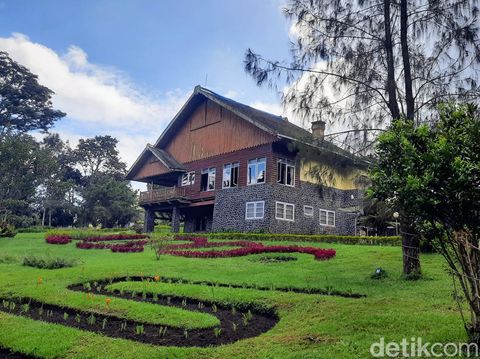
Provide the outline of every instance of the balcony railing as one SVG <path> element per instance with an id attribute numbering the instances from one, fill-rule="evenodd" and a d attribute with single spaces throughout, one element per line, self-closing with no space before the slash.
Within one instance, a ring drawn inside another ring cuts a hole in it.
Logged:
<path id="1" fill-rule="evenodd" d="M 174 200 L 179 200 L 186 199 L 186 192 L 185 188 L 179 187 L 166 187 L 164 188 L 151 190 L 140 193 L 140 197 L 139 201 L 141 204 L 148 203 L 153 203 L 166 202 Z"/>

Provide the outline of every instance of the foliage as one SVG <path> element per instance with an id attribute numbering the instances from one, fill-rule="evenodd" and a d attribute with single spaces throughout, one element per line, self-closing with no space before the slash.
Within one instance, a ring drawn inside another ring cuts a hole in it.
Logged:
<path id="1" fill-rule="evenodd" d="M 104 227 L 124 226 L 128 224 L 135 218 L 136 214 L 135 206 L 136 204 L 136 197 L 135 193 L 131 188 L 128 182 L 123 180 L 118 180 L 111 176 L 106 174 L 101 174 L 90 179 L 86 187 L 83 188 L 81 192 L 83 199 L 83 219 L 84 223 L 91 223 L 100 224 Z"/>
<path id="2" fill-rule="evenodd" d="M 157 260 L 159 260 L 163 252 L 167 247 L 169 243 L 169 240 L 172 240 L 171 236 L 155 236 L 151 239 L 150 243 L 150 247 L 154 252 Z"/>
<path id="3" fill-rule="evenodd" d="M 50 244 L 61 244 L 61 245 L 70 243 L 71 242 L 71 238 L 67 236 L 51 235 L 46 237 L 46 242 Z"/>
<path id="4" fill-rule="evenodd" d="M 23 258 L 23 265 L 25 266 L 38 268 L 43 269 L 56 269 L 72 267 L 76 265 L 76 261 L 71 259 L 64 258 L 58 257 L 51 258 L 47 257 L 42 257 L 31 255 Z"/>
<path id="5" fill-rule="evenodd" d="M 0 162 L 2 166 L 0 180 L 0 212 L 3 221 L 7 220 L 18 225 L 27 224 L 31 224 L 31 205 L 36 194 L 36 190 L 44 181 L 50 168 L 50 163 L 47 159 L 49 154 L 42 149 L 33 137 L 25 134 L 9 135 L 4 136 L 0 143 Z"/>
<path id="6" fill-rule="evenodd" d="M 2 136 L 9 134 L 22 133 L 34 130 L 40 130 L 47 131 L 58 120 L 65 116 L 63 112 L 53 109 L 51 99 L 53 92 L 47 88 L 39 84 L 37 80 L 37 76 L 33 74 L 26 68 L 13 61 L 6 52 L 0 50 L 0 143 Z"/>
<path id="7" fill-rule="evenodd" d="M 390 207 L 383 202 L 375 199 L 367 199 L 363 207 L 363 215 L 358 218 L 358 225 L 368 227 L 373 229 L 375 234 L 382 236 L 386 236 L 388 227 L 396 226 L 393 216 L 393 212 Z"/>
<path id="8" fill-rule="evenodd" d="M 92 178 L 100 174 L 112 176 L 118 180 L 122 180 L 127 166 L 119 158 L 119 153 L 116 147 L 118 143 L 118 140 L 108 135 L 106 136 L 96 136 L 92 138 L 80 139 L 77 147 L 74 152 L 74 154 L 76 161 L 82 168 L 84 176 L 88 178 Z"/>
<path id="9" fill-rule="evenodd" d="M 377 236 L 373 237 L 363 236 L 351 236 L 329 235 L 308 235 L 286 234 L 272 234 L 250 233 L 235 233 L 209 233 L 208 237 L 212 239 L 233 240 L 269 241 L 309 242 L 330 243 L 358 244 L 361 245 L 387 245 L 396 246 L 401 245 L 401 241 L 400 237 L 394 236 Z M 193 235 L 184 234 L 182 240 L 189 240 L 189 238 L 197 236 L 198 235 L 192 234 Z M 182 238 L 180 237 L 176 236 L 176 238 Z"/>
<path id="10" fill-rule="evenodd" d="M 322 120 L 345 127 L 350 127 L 351 131 L 329 138 L 333 140 L 343 139 L 346 147 L 359 151 L 368 149 L 375 137 L 363 131 L 371 131 L 375 134 L 393 119 L 404 118 L 420 120 L 428 119 L 438 103 L 450 99 L 464 99 L 475 98 L 479 93 L 479 76 L 474 67 L 480 63 L 480 46 L 477 27 L 478 11 L 475 0 L 445 0 L 441 1 L 403 0 L 358 1 L 354 0 L 330 1 L 290 0 L 283 9 L 286 17 L 292 21 L 293 38 L 290 61 L 281 62 L 267 59 L 248 48 L 245 58 L 245 69 L 260 85 L 266 83 L 274 86 L 283 77 L 290 84 L 283 97 L 284 104 L 291 106 L 297 115 L 309 120 Z"/>
<path id="11" fill-rule="evenodd" d="M 25 298 L 32 296 L 39 300 L 85 313 L 104 310 L 104 297 L 93 303 L 67 288 L 73 281 L 93 281 L 110 276 L 156 275 L 161 271 L 162 276 L 181 278 L 183 282 L 166 282 L 150 283 L 147 291 L 167 296 L 196 298 L 192 303 L 216 301 L 236 306 L 238 319 L 238 331 L 242 328 L 241 308 L 247 303 L 277 307 L 282 324 L 266 335 L 239 341 L 232 345 L 198 348 L 185 348 L 157 345 L 148 345 L 128 340 L 118 340 L 86 331 L 0 313 L 0 346 L 40 357 L 64 357 L 67 352 L 74 357 L 96 357 L 101 344 L 103 357 L 127 357 L 146 358 L 187 356 L 194 357 L 206 356 L 215 358 L 314 357 L 328 358 L 337 357 L 352 359 L 368 356 L 370 345 L 381 336 L 396 338 L 410 337 L 413 330 L 427 342 L 448 342 L 463 343 L 466 339 L 460 316 L 452 310 L 451 281 L 443 267 L 440 255 L 435 254 L 422 257 L 425 271 L 433 280 L 421 280 L 410 286 L 401 280 L 401 257 L 399 248 L 390 246 L 378 247 L 332 244 L 339 254 L 335 260 L 322 262 L 300 257 L 297 261 L 276 266 L 273 272 L 271 266 L 253 262 L 247 257 L 196 260 L 165 255 L 160 268 L 149 252 L 120 258 L 112 253 L 93 251 L 77 251 L 74 246 L 47 246 L 41 234 L 19 234 L 14 240 L 2 242 L 1 252 L 6 255 L 23 256 L 26 249 L 35 253 L 51 252 L 52 256 L 73 257 L 81 258 L 86 264 L 65 270 L 44 272 L 47 279 L 41 288 L 36 283 L 38 268 L 18 267 L 18 263 L 3 264 L 0 279 L 0 297 L 12 296 Z M 213 328 L 219 325 L 210 315 L 176 308 L 155 306 L 150 303 L 117 300 L 115 304 L 115 314 L 133 321 L 177 328 L 188 326 L 190 335 L 193 328 L 204 327 L 213 335 Z M 361 299 L 338 298 L 331 296 L 308 295 L 274 290 L 258 291 L 255 287 L 271 288 L 272 284 L 277 288 L 300 288 L 313 291 L 331 286 L 334 290 L 364 293 L 368 296 Z M 117 290 L 143 292 L 144 283 L 127 281 L 108 286 Z M 372 263 L 389 271 L 389 277 L 380 283 L 368 279 L 374 268 Z M 188 284 L 187 281 L 222 283 L 224 287 L 216 286 L 213 292 L 202 285 Z M 320 340 L 322 345 L 305 345 L 306 341 Z M 356 323 L 361 323 L 366 335 L 360 335 Z M 84 324 L 89 314 L 84 314 L 79 319 Z M 129 324 L 127 330 L 130 335 L 135 327 Z M 231 329 L 222 327 L 222 337 Z M 354 347 L 346 346 L 344 342 L 355 343 Z M 241 289 L 242 283 L 253 289 Z M 299 329 L 307 335 L 296 335 Z M 53 330 L 57 335 L 44 335 Z M 323 244 L 310 243 L 306 245 L 319 246 Z M 69 320 L 74 321 L 75 314 L 71 314 Z M 316 314 L 321 313 L 321 322 Z"/>
<path id="12" fill-rule="evenodd" d="M 431 127 L 425 125 L 416 126 L 410 121 L 399 120 L 394 122 L 390 130 L 381 136 L 377 150 L 378 161 L 372 175 L 372 184 L 371 195 L 385 201 L 410 223 L 414 223 L 416 230 L 422 233 L 435 244 L 435 248 L 444 256 L 470 307 L 472 320 L 468 325 L 468 331 L 473 342 L 480 342 L 480 301 L 478 303 L 480 283 L 478 276 L 480 272 L 480 222 L 477 217 L 480 212 L 480 134 L 480 117 L 476 107 L 472 105 L 450 105 L 441 106 L 438 123 Z"/>
<path id="13" fill-rule="evenodd" d="M 294 246 L 264 246 L 263 244 L 249 241 L 217 242 L 208 242 L 207 237 L 197 237 L 177 236 L 176 239 L 185 240 L 187 237 L 192 243 L 188 244 L 170 245 L 157 251 L 157 260 L 161 254 L 167 254 L 179 256 L 198 258 L 219 258 L 243 256 L 252 254 L 269 253 L 303 253 L 312 254 L 316 260 L 324 260 L 332 258 L 336 255 L 336 251 L 332 249 L 321 249 L 312 247 Z M 202 251 L 184 250 L 199 248 L 221 247 L 223 246 L 234 246 L 238 248 L 223 250 Z"/>
<path id="14" fill-rule="evenodd" d="M 7 237 L 14 238 L 17 233 L 14 226 L 5 222 L 0 222 L 0 238 L 3 237 Z"/>

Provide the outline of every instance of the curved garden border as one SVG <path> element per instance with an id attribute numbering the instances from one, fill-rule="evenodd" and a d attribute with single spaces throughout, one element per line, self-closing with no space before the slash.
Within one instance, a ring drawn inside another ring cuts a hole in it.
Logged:
<path id="1" fill-rule="evenodd" d="M 243 256 L 252 254 L 273 253 L 301 253 L 312 254 L 316 260 L 324 260 L 332 258 L 336 255 L 335 249 L 323 249 L 314 247 L 292 246 L 283 246 L 279 245 L 271 246 L 266 246 L 261 243 L 245 241 L 211 242 L 205 237 L 176 236 L 175 240 L 185 240 L 193 242 L 186 244 L 172 245 L 159 249 L 159 254 L 166 254 L 194 258 L 219 258 Z M 221 247 L 223 246 L 237 246 L 242 248 L 219 251 L 195 251 L 188 249 L 207 248 Z"/>
<path id="2" fill-rule="evenodd" d="M 0 310 L 7 313 L 27 317 L 33 319 L 67 326 L 98 333 L 111 337 L 127 339 L 150 344 L 184 347 L 198 346 L 202 347 L 229 344 L 239 340 L 257 336 L 273 328 L 279 320 L 273 308 L 258 307 L 251 303 L 239 304 L 238 308 L 219 302 L 179 296 L 145 293 L 139 293 L 115 290 L 107 292 L 105 285 L 118 282 L 122 280 L 105 280 L 98 283 L 87 291 L 84 284 L 77 284 L 67 287 L 71 290 L 84 292 L 91 296 L 98 294 L 108 296 L 108 305 L 112 304 L 114 297 L 159 305 L 176 307 L 188 310 L 206 313 L 217 317 L 220 322 L 219 327 L 186 330 L 182 328 L 145 323 L 126 319 L 112 315 L 79 310 L 52 304 L 43 303 L 31 298 L 3 298 L 0 304 Z"/>

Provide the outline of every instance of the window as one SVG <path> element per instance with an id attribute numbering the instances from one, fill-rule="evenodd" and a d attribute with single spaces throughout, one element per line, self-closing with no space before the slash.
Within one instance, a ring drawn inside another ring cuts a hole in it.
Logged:
<path id="1" fill-rule="evenodd" d="M 280 159 L 277 163 L 277 183 L 283 184 L 289 186 L 295 186 L 295 166 L 293 162 L 285 159 Z"/>
<path id="2" fill-rule="evenodd" d="M 335 226 L 335 212 L 333 211 L 328 210 L 320 209 L 320 225 L 327 226 Z"/>
<path id="3" fill-rule="evenodd" d="M 181 186 L 193 185 L 195 182 L 195 173 L 193 170 L 192 172 L 184 173 L 182 176 L 181 182 Z"/>
<path id="4" fill-rule="evenodd" d="M 306 204 L 303 208 L 304 212 L 304 216 L 309 217 L 313 217 L 314 213 L 314 208 L 311 206 L 307 206 Z"/>
<path id="5" fill-rule="evenodd" d="M 237 162 L 238 163 L 233 163 L 225 164 L 223 170 L 223 185 L 222 183 L 223 188 L 228 188 L 237 187 L 238 185 L 239 163 Z"/>
<path id="6" fill-rule="evenodd" d="M 248 176 L 247 183 L 250 185 L 254 184 L 265 183 L 266 165 L 266 158 L 255 158 L 257 159 L 249 160 L 248 165 Z"/>
<path id="7" fill-rule="evenodd" d="M 294 221 L 294 216 L 295 208 L 294 204 L 285 203 L 283 202 L 276 202 L 276 209 L 275 211 L 276 215 L 276 219 L 290 221 Z"/>
<path id="8" fill-rule="evenodd" d="M 258 201 L 254 202 L 247 202 L 246 205 L 246 213 L 245 217 L 247 220 L 250 219 L 263 219 L 264 217 L 264 206 L 265 202 L 263 201 Z"/>
<path id="9" fill-rule="evenodd" d="M 213 191 L 215 188 L 215 183 L 216 169 L 214 168 L 210 168 L 208 169 L 202 170 L 201 179 L 201 191 Z"/>

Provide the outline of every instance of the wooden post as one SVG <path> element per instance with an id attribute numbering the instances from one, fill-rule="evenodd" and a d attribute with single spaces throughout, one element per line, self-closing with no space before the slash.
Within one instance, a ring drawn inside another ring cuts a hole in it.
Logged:
<path id="1" fill-rule="evenodd" d="M 172 218 L 171 222 L 172 230 L 173 233 L 178 233 L 180 229 L 180 215 L 179 211 L 178 206 L 173 206 L 172 211 Z"/>
<path id="2" fill-rule="evenodd" d="M 144 224 L 144 231 L 145 233 L 149 233 L 154 231 L 154 212 L 152 209 L 146 208 L 145 207 Z"/>

